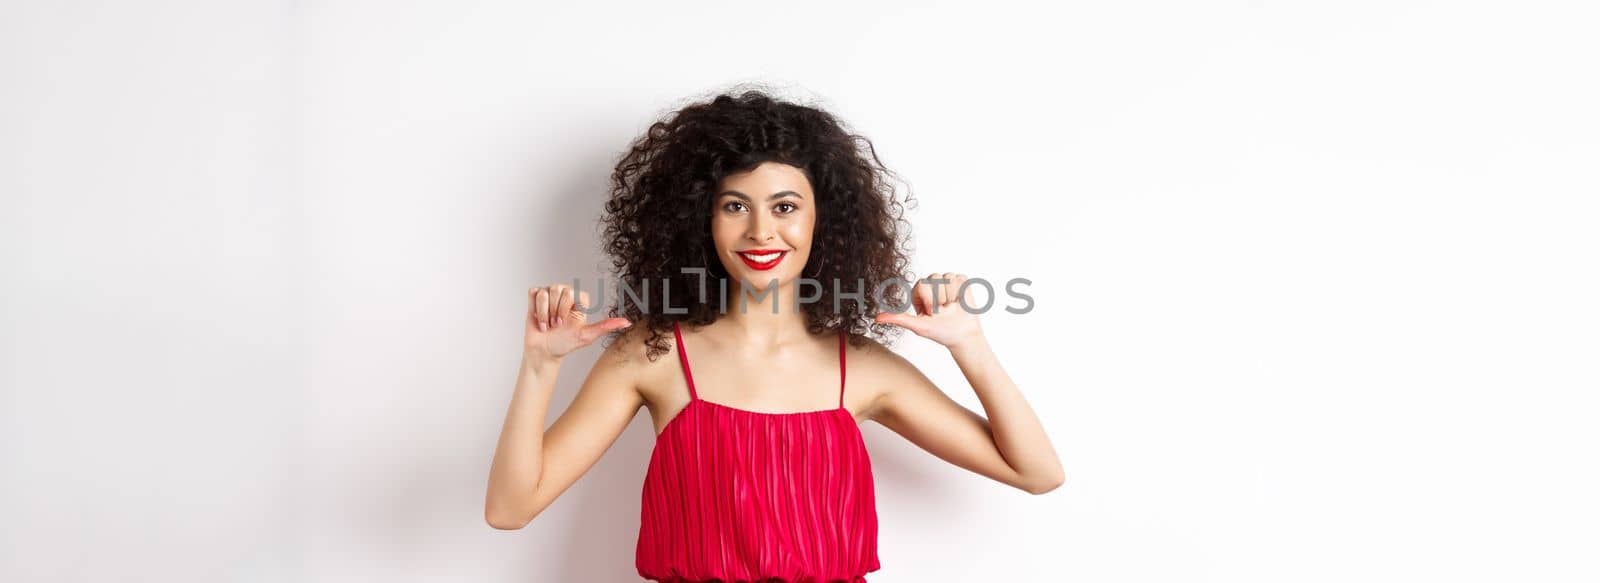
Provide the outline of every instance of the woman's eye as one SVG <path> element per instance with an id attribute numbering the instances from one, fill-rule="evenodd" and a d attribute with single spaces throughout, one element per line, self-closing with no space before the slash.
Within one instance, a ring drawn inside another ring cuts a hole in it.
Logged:
<path id="1" fill-rule="evenodd" d="M 798 210 L 796 206 L 790 203 L 784 202 L 786 203 L 780 203 L 778 207 L 781 209 L 787 207 L 791 210 L 781 211 L 785 213 L 792 212 L 794 210 Z"/>
<path id="2" fill-rule="evenodd" d="M 738 206 L 742 206 L 742 204 L 737 202 L 729 202 L 724 205 L 723 209 L 732 212 L 737 212 L 733 207 Z"/>

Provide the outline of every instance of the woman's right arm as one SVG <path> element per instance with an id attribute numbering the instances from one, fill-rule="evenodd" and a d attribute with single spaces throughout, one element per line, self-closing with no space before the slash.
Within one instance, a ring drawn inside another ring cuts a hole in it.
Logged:
<path id="1" fill-rule="evenodd" d="M 627 344 L 619 339 L 596 361 L 572 403 L 546 431 L 544 423 L 563 357 L 617 329 L 631 325 L 625 318 L 612 318 L 588 325 L 579 305 L 588 305 L 587 292 L 574 299 L 570 286 L 560 285 L 530 289 L 523 358 L 490 469 L 484 519 L 495 529 L 514 530 L 524 527 L 592 466 L 624 430 L 643 403 L 623 353 Z"/>

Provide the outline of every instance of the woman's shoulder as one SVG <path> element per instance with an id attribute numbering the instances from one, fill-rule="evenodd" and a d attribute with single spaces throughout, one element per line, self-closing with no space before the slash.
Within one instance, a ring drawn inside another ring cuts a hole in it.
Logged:
<path id="1" fill-rule="evenodd" d="M 603 353 L 595 363 L 595 367 L 609 367 L 609 374 L 618 374 L 630 379 L 634 387 L 648 398 L 653 392 L 653 388 L 668 384 L 679 369 L 679 362 L 673 347 L 674 343 L 670 330 L 652 335 L 650 327 L 642 325 L 635 325 L 624 329 L 605 339 L 606 344 Z"/>
<path id="2" fill-rule="evenodd" d="M 910 376 L 921 375 L 920 371 L 910 361 L 877 338 L 870 336 L 853 334 L 847 345 L 846 355 L 849 378 L 853 385 L 858 379 L 861 385 L 876 388 L 888 388 L 904 382 Z"/>
<path id="3" fill-rule="evenodd" d="M 605 347 L 599 364 L 623 368 L 630 370 L 647 370 L 659 367 L 673 356 L 672 341 L 670 331 L 665 336 L 664 343 L 662 334 L 652 335 L 649 326 L 635 325 L 623 329 L 604 339 Z M 666 349 L 654 348 L 659 352 L 652 358 L 651 352 L 654 346 Z M 671 362 L 676 363 L 675 357 Z"/>
<path id="4" fill-rule="evenodd" d="M 846 393 L 849 400 L 864 403 L 859 416 L 864 419 L 878 420 L 883 411 L 887 399 L 895 392 L 923 381 L 926 377 L 914 364 L 876 337 L 864 335 L 852 335 L 847 352 L 847 370 Z"/>
<path id="5" fill-rule="evenodd" d="M 892 349 L 877 338 L 869 335 L 849 333 L 846 345 L 847 356 L 868 362 L 881 364 L 884 359 L 892 359 L 899 356 Z"/>

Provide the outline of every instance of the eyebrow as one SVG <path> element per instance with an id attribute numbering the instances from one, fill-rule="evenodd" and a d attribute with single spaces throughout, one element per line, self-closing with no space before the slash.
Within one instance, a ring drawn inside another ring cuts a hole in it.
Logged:
<path id="1" fill-rule="evenodd" d="M 787 190 L 783 190 L 772 194 L 768 196 L 768 200 L 774 200 L 785 197 L 792 197 L 804 199 L 804 197 L 795 191 Z M 732 196 L 748 202 L 752 200 L 749 196 L 737 190 L 728 190 L 719 194 L 719 196 Z"/>

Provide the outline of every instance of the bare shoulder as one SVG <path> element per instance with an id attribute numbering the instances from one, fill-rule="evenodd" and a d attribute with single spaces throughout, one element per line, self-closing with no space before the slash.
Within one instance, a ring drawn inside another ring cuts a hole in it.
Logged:
<path id="1" fill-rule="evenodd" d="M 633 326 L 619 331 L 614 336 L 601 340 L 606 343 L 603 352 L 595 364 L 596 367 L 605 367 L 632 374 L 637 374 L 649 369 L 653 363 L 647 358 L 648 345 L 646 343 L 649 333 L 648 328 Z"/>
<path id="2" fill-rule="evenodd" d="M 666 344 L 668 350 L 659 354 L 652 360 L 649 356 L 650 346 L 648 342 L 651 330 L 642 326 L 633 326 L 625 329 L 612 338 L 597 362 L 595 367 L 607 367 L 620 377 L 628 379 L 632 387 L 649 403 L 655 403 L 665 375 L 675 371 L 677 365 L 670 340 Z"/>
<path id="3" fill-rule="evenodd" d="M 881 417 L 886 397 L 896 389 L 925 378 L 915 365 L 875 338 L 868 336 L 856 336 L 863 341 L 860 345 L 850 344 L 847 349 L 847 388 L 848 400 L 862 404 L 860 418 L 878 421 Z"/>

